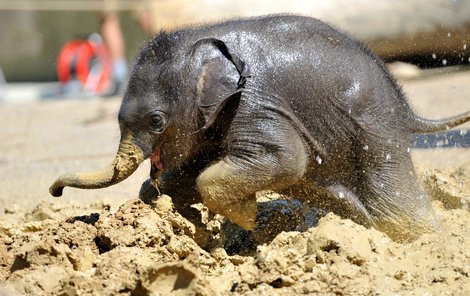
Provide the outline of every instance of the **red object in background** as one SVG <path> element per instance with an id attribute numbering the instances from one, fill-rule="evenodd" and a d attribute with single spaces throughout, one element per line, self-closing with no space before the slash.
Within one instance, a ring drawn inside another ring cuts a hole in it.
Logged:
<path id="1" fill-rule="evenodd" d="M 96 94 L 100 94 L 104 92 L 109 88 L 111 81 L 111 64 L 106 50 L 99 38 L 90 38 L 89 40 L 81 39 L 73 40 L 65 44 L 59 53 L 57 65 L 57 72 L 60 83 L 65 84 L 74 79 L 79 80 L 82 85 L 84 90 Z"/>

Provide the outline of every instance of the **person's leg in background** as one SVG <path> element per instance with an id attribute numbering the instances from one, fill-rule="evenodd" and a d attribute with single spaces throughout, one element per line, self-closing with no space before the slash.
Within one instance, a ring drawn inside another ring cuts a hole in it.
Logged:
<path id="1" fill-rule="evenodd" d="M 120 22 L 119 15 L 116 9 L 116 4 L 115 0 L 104 0 L 106 8 L 101 15 L 101 20 L 100 24 L 101 34 L 103 38 L 104 44 L 109 54 L 112 64 L 112 86 L 109 95 L 115 95 L 121 92 L 126 81 L 128 72 L 128 67 L 125 54 L 125 44 Z M 151 5 L 155 3 L 150 0 L 142 0 L 140 3 L 132 13 L 133 16 L 141 28 L 149 37 L 153 35 L 155 31 L 155 24 L 153 12 L 154 6 Z"/>
<path id="2" fill-rule="evenodd" d="M 132 14 L 133 17 L 138 23 L 143 32 L 144 32 L 150 37 L 155 34 L 155 21 L 153 11 L 156 7 L 155 6 L 156 4 L 154 0 L 141 0 L 139 5 L 136 10 L 133 11 Z"/>
<path id="3" fill-rule="evenodd" d="M 112 64 L 112 80 L 113 84 L 111 94 L 116 94 L 120 92 L 127 78 L 128 67 L 125 56 L 125 47 L 124 38 L 121 29 L 119 17 L 117 11 L 108 11 L 103 13 L 101 21 L 101 32 L 105 46 L 109 53 Z"/>

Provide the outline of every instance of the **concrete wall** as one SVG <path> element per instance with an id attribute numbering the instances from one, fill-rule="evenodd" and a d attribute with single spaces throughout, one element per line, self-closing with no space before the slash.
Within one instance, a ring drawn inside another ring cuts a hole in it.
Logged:
<path id="1" fill-rule="evenodd" d="M 92 12 L 84 12 L 14 11 L 0 10 L 0 65 L 7 81 L 47 81 L 56 79 L 55 69 L 57 56 L 61 48 L 66 42 L 78 37 L 85 37 L 94 32 L 99 32 L 98 15 Z M 147 38 L 137 25 L 128 14 L 123 13 L 121 19 L 127 47 L 127 54 L 131 60 L 138 48 Z"/>
<path id="2" fill-rule="evenodd" d="M 217 21 L 228 17 L 251 16 L 276 13 L 292 13 L 316 17 L 336 26 L 348 32 L 355 37 L 366 42 L 376 53 L 383 57 L 389 58 L 431 54 L 444 55 L 464 56 L 468 59 L 470 48 L 470 6 L 470 0 L 275 0 L 177 0 L 165 1 L 153 0 L 156 24 L 165 27 L 183 26 L 192 23 Z"/>
<path id="3" fill-rule="evenodd" d="M 442 59 L 447 56 L 453 56 L 455 60 L 470 63 L 470 0 L 276 0 L 148 0 L 156 23 L 156 29 L 186 26 L 196 23 L 212 22 L 231 17 L 250 16 L 284 12 L 301 14 L 320 18 L 348 32 L 355 37 L 364 41 L 383 58 L 391 59 L 416 55 L 436 56 Z M 45 12 L 0 10 L 0 64 L 8 81 L 34 81 L 55 79 L 55 63 L 57 54 L 64 43 L 79 35 L 87 35 L 98 30 L 97 14 L 90 12 Z M 146 37 L 127 13 L 121 13 L 129 57 L 133 57 L 139 45 Z"/>

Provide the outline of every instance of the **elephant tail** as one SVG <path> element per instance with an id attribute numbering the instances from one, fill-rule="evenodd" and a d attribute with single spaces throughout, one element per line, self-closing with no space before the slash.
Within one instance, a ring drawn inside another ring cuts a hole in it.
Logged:
<path id="1" fill-rule="evenodd" d="M 462 124 L 470 121 L 470 111 L 451 117 L 443 119 L 434 120 L 426 119 L 416 116 L 415 115 L 414 120 L 411 125 L 411 132 L 416 133 L 431 133 L 450 129 Z"/>

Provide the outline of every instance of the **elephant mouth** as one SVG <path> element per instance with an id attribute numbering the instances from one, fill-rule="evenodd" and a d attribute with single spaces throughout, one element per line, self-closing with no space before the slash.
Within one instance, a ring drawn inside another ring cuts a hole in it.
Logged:
<path id="1" fill-rule="evenodd" d="M 154 151 L 150 156 L 151 166 L 157 170 L 163 170 L 164 168 L 161 158 L 161 148 L 159 147 L 154 150 Z"/>

